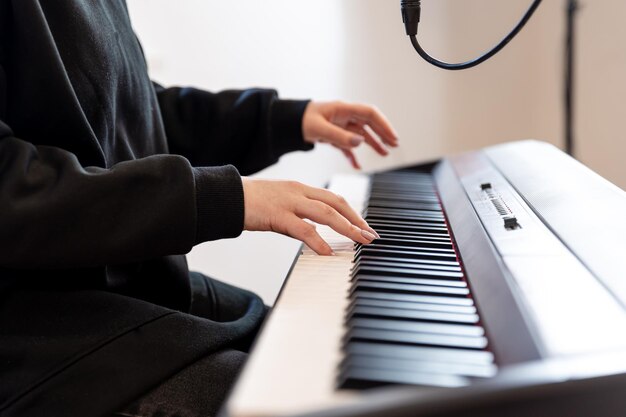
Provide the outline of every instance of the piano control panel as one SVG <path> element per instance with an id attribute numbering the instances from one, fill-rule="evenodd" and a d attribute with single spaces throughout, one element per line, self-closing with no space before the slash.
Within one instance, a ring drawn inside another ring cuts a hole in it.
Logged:
<path id="1" fill-rule="evenodd" d="M 493 187 L 491 183 L 488 182 L 480 184 L 480 188 L 484 194 L 485 198 L 490 201 L 497 212 L 502 218 L 504 228 L 508 230 L 515 230 L 521 228 L 521 226 L 516 217 L 502 197 Z"/>
<path id="2" fill-rule="evenodd" d="M 626 348 L 626 333 L 614 331 L 615 326 L 626 326 L 626 315 L 621 306 L 611 294 L 538 216 L 511 184 L 482 153 L 469 153 L 451 159 L 456 175 L 500 258 L 509 272 L 510 286 L 518 290 L 518 302 L 531 322 L 531 326 L 536 333 L 542 356 L 554 357 Z M 612 317 L 613 322 L 607 323 L 605 317 Z"/>

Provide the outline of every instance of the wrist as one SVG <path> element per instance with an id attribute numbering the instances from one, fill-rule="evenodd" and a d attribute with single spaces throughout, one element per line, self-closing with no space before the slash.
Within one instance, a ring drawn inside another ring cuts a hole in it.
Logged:
<path id="1" fill-rule="evenodd" d="M 286 100 L 277 100 L 272 103 L 271 120 L 271 134 L 275 150 L 278 156 L 289 152 L 302 150 L 304 151 L 312 149 L 312 143 L 305 141 L 303 127 L 304 114 L 309 105 L 310 101 Z"/>

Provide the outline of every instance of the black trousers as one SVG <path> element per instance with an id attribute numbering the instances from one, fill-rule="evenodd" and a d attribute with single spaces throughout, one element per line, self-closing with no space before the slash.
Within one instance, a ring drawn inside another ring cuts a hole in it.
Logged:
<path id="1" fill-rule="evenodd" d="M 245 338 L 223 350 L 213 353 L 189 366 L 113 415 L 119 417 L 208 417 L 217 415 L 233 385 L 244 363 L 268 309 L 256 294 L 227 284 L 192 271 L 190 275 L 192 281 L 193 299 L 190 314 L 217 322 L 229 322 L 237 320 L 246 315 L 253 315 L 259 317 L 258 324 Z M 259 314 L 258 308 L 266 309 L 263 313 Z"/>

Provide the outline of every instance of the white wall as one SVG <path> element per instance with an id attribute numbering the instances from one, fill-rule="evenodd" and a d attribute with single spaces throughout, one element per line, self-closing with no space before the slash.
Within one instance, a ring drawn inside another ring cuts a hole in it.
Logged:
<path id="1" fill-rule="evenodd" d="M 445 154 L 515 139 L 538 138 L 557 144 L 562 140 L 561 88 L 564 0 L 547 0 L 523 33 L 495 59 L 471 71 L 448 73 L 429 66 L 417 57 L 404 33 L 399 11 L 399 1 L 381 0 L 241 0 L 234 2 L 199 0 L 128 0 L 135 27 L 147 52 L 153 77 L 161 83 L 191 85 L 212 89 L 275 86 L 284 97 L 364 101 L 375 104 L 388 115 L 400 134 L 402 146 L 384 161 L 365 148 L 358 153 L 367 169 L 377 169 L 439 157 Z M 626 34 L 620 19 L 626 8 L 619 0 L 595 0 L 583 8 L 579 85 L 581 90 L 578 128 L 581 158 L 622 186 L 626 185 L 626 166 L 620 163 L 620 152 L 609 152 L 621 132 L 621 102 L 626 84 L 620 77 L 626 69 L 626 46 L 619 53 L 616 39 Z M 531 0 L 424 0 L 420 38 L 424 46 L 437 57 L 454 60 L 472 57 L 498 41 L 518 20 Z M 268 303 L 273 301 L 299 244 L 280 236 L 246 233 L 237 240 L 207 243 L 195 249 L 189 256 L 191 266 L 214 276 L 258 291 Z M 286 156 L 277 165 L 259 174 L 266 177 L 290 178 L 321 186 L 335 172 L 351 170 L 338 152 L 320 147 L 313 152 Z M 605 69 L 594 63 L 597 58 L 609 61 Z M 596 41 L 609 41 L 606 47 L 596 48 Z"/>

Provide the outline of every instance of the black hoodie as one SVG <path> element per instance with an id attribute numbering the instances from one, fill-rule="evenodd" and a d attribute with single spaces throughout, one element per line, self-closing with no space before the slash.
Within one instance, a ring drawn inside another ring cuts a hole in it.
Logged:
<path id="1" fill-rule="evenodd" d="M 46 408 L 45 392 L 66 386 L 66 401 L 84 401 L 103 387 L 96 382 L 83 382 L 84 392 L 75 392 L 80 383 L 67 374 L 81 375 L 81 366 L 92 373 L 94 379 L 116 383 L 116 372 L 129 367 L 141 375 L 130 390 L 120 380 L 105 397 L 111 399 L 105 408 L 120 406 L 173 370 L 237 337 L 237 331 L 215 338 L 213 326 L 182 313 L 188 311 L 191 297 L 189 274 L 183 254 L 202 241 L 238 236 L 242 232 L 244 215 L 243 190 L 239 173 L 250 174 L 274 163 L 286 152 L 311 148 L 302 139 L 301 120 L 307 102 L 279 100 L 275 91 L 259 89 L 211 93 L 190 88 L 163 88 L 150 82 L 141 48 L 132 29 L 124 0 L 0 0 L 0 414 L 38 415 L 34 403 Z M 201 343 L 182 343 L 176 352 L 152 352 L 149 371 L 135 356 L 144 349 L 155 350 L 159 340 L 192 336 Z M 120 369 L 96 370 L 86 360 L 100 354 L 113 356 Z M 151 326 L 152 331 L 136 334 L 141 326 Z"/>

